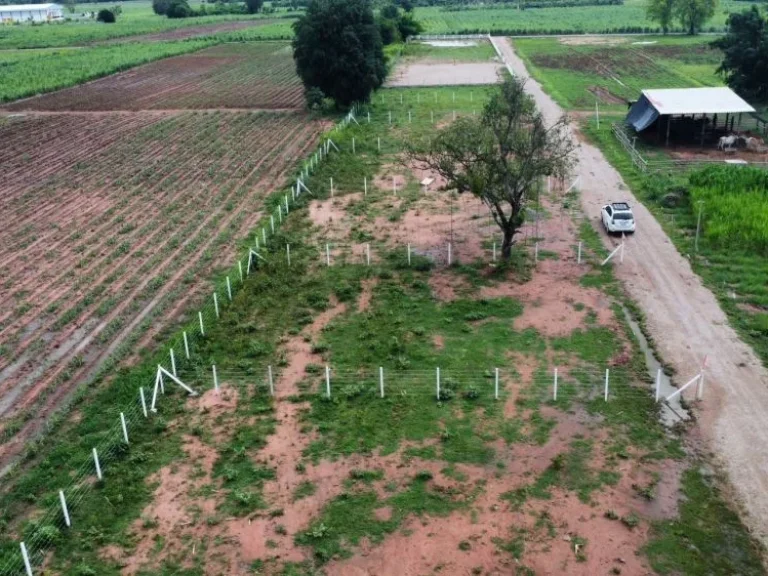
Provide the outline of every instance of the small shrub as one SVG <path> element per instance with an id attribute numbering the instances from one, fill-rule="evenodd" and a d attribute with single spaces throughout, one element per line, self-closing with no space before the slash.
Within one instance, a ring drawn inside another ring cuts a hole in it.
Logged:
<path id="1" fill-rule="evenodd" d="M 459 550 L 466 551 L 472 550 L 471 549 L 471 545 L 468 541 L 464 540 L 463 540 L 459 542 L 458 546 Z"/>
<path id="2" fill-rule="evenodd" d="M 97 17 L 97 21 L 108 24 L 116 22 L 116 18 L 115 13 L 107 9 L 103 9 L 98 12 Z"/>
<path id="3" fill-rule="evenodd" d="M 640 520 L 638 516 L 633 512 L 626 516 L 621 518 L 622 523 L 626 526 L 631 529 L 639 525 Z"/>

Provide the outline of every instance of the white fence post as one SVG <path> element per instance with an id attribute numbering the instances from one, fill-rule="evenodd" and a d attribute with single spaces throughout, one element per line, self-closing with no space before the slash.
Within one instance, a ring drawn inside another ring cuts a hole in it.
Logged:
<path id="1" fill-rule="evenodd" d="M 390 126 L 392 123 L 392 114 L 390 110 L 388 113 L 389 121 Z"/>
<path id="2" fill-rule="evenodd" d="M 263 226 L 261 230 L 262 234 L 262 244 L 266 246 L 267 241 L 266 234 L 266 230 Z"/>
<path id="3" fill-rule="evenodd" d="M 364 196 L 367 196 L 367 177 L 364 177 Z"/>
<path id="4" fill-rule="evenodd" d="M 447 257 L 448 266 L 451 266 L 452 262 L 452 246 L 450 242 L 448 244 L 448 254 L 447 252 L 448 259 Z"/>
<path id="5" fill-rule="evenodd" d="M 173 348 L 171 348 L 170 351 L 171 373 L 175 376 L 177 375 L 176 371 L 176 367 L 175 356 Z"/>
<path id="6" fill-rule="evenodd" d="M 704 369 L 703 366 L 700 372 L 699 377 L 696 388 L 696 400 L 702 400 L 703 396 L 704 378 Z"/>
<path id="7" fill-rule="evenodd" d="M 558 378 L 558 368 L 554 368 L 554 379 L 553 396 L 553 400 L 556 401 L 557 399 Z"/>
<path id="8" fill-rule="evenodd" d="M 61 507 L 65 522 L 66 525 L 69 529 L 71 526 L 71 521 L 67 505 L 65 496 L 63 490 L 59 490 L 59 495 Z"/>
<path id="9" fill-rule="evenodd" d="M 377 139 L 377 151 L 380 152 L 381 150 L 381 139 L 379 136 Z"/>
<path id="10" fill-rule="evenodd" d="M 440 399 L 440 367 L 436 368 L 436 398 L 439 402 Z"/>
<path id="11" fill-rule="evenodd" d="M 325 368 L 326 390 L 326 394 L 329 399 L 331 396 L 330 372 L 330 368 L 327 364 Z"/>
<path id="12" fill-rule="evenodd" d="M 274 387 L 273 374 L 272 367 L 270 364 L 268 367 L 268 380 L 270 391 L 270 395 L 274 397 Z"/>
<path id="13" fill-rule="evenodd" d="M 498 400 L 499 396 L 499 369 L 495 367 L 495 399 Z"/>
<path id="14" fill-rule="evenodd" d="M 370 264 L 370 243 L 367 243 L 366 246 L 366 262 L 369 267 Z"/>
<path id="15" fill-rule="evenodd" d="M 326 243 L 326 263 L 329 268 L 330 266 L 330 257 L 329 244 Z"/>
<path id="16" fill-rule="evenodd" d="M 219 391 L 219 385 L 216 367 L 215 365 L 212 365 L 212 372 L 215 392 L 218 393 Z"/>
<path id="17" fill-rule="evenodd" d="M 238 263 L 239 275 L 241 283 L 242 283 L 244 279 L 243 276 L 242 261 L 238 259 Z"/>
<path id="18" fill-rule="evenodd" d="M 187 332 L 183 330 L 183 338 L 185 353 L 186 359 L 190 360 L 190 353 L 188 339 Z"/>
<path id="19" fill-rule="evenodd" d="M 581 263 L 582 255 L 582 244 L 581 240 L 578 244 L 577 261 L 578 265 L 579 264 Z"/>
<path id="20" fill-rule="evenodd" d="M 215 313 L 217 318 L 219 318 L 219 311 L 218 300 L 216 292 L 214 292 L 213 295 L 214 304 L 215 308 Z"/>
<path id="21" fill-rule="evenodd" d="M 412 119 L 411 118 L 411 112 L 409 109 L 408 114 L 409 123 L 411 123 Z"/>
<path id="22" fill-rule="evenodd" d="M 353 136 L 352 141 L 352 150 L 354 156 L 356 154 L 355 139 Z"/>
<path id="23" fill-rule="evenodd" d="M 608 402 L 609 386 L 609 373 L 610 375 L 609 369 L 606 369 L 605 374 L 605 378 L 604 397 L 604 401 Z"/>
<path id="24" fill-rule="evenodd" d="M 26 576 L 33 576 L 33 574 L 30 562 L 28 553 L 24 542 L 21 542 L 20 545 L 21 552 L 24 565 L 26 573 Z"/>
<path id="25" fill-rule="evenodd" d="M 334 178 L 330 177 L 330 191 L 331 197 L 334 197 L 334 192 L 333 179 Z"/>
<path id="26" fill-rule="evenodd" d="M 145 395 L 144 392 L 143 387 L 140 387 L 140 398 L 142 407 L 142 411 L 145 418 L 149 417 L 148 416 L 146 401 Z"/>
<path id="27" fill-rule="evenodd" d="M 203 318 L 202 313 L 200 310 L 198 313 L 199 318 L 199 322 L 201 334 L 203 336 L 205 335 L 204 328 Z"/>
<path id="28" fill-rule="evenodd" d="M 272 214 L 270 215 L 270 219 L 271 233 L 274 234 L 275 232 L 275 226 L 274 215 Z"/>
<path id="29" fill-rule="evenodd" d="M 284 195 L 284 200 L 286 217 L 289 213 L 289 206 L 288 199 L 287 195 Z"/>
<path id="30" fill-rule="evenodd" d="M 287 265 L 290 266 L 291 264 L 290 245 L 291 244 L 286 244 L 286 249 Z"/>
<path id="31" fill-rule="evenodd" d="M 535 262 L 539 261 L 538 260 L 539 243 L 537 241 L 535 244 Z"/>
<path id="32" fill-rule="evenodd" d="M 99 481 L 103 480 L 103 476 L 98 456 L 97 450 L 94 446 L 92 449 L 92 454 L 94 462 L 96 474 Z"/>
<path id="33" fill-rule="evenodd" d="M 226 278 L 227 289 L 228 295 L 229 300 L 232 301 L 232 294 L 230 278 L 228 275 Z"/>
<path id="34" fill-rule="evenodd" d="M 496 244 L 494 241 L 493 245 L 492 260 L 494 263 L 496 260 Z"/>
<path id="35" fill-rule="evenodd" d="M 384 386 L 384 374 L 383 367 L 379 367 L 379 381 L 380 393 L 380 397 L 383 398 L 385 397 Z"/>
<path id="36" fill-rule="evenodd" d="M 121 424 L 123 435 L 124 440 L 126 444 L 129 444 L 129 440 L 127 426 L 125 416 L 123 412 L 120 413 Z"/>
<path id="37" fill-rule="evenodd" d="M 407 246 L 407 260 L 409 267 L 411 264 L 411 246 L 409 243 Z"/>
<path id="38" fill-rule="evenodd" d="M 660 394 L 660 390 L 661 378 L 662 370 L 658 368 L 657 373 L 655 385 L 655 401 L 658 402 L 659 400 Z"/>

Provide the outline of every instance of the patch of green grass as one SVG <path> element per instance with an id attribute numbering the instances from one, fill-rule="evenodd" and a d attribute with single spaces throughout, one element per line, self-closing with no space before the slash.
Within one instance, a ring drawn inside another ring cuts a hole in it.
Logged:
<path id="1" fill-rule="evenodd" d="M 307 480 L 303 480 L 297 487 L 294 492 L 293 496 L 293 500 L 295 501 L 314 495 L 316 491 L 316 485 L 312 482 Z"/>
<path id="2" fill-rule="evenodd" d="M 429 487 L 429 482 L 417 478 L 411 482 L 408 488 L 384 500 L 379 499 L 375 492 L 369 491 L 354 493 L 343 493 L 326 506 L 319 517 L 313 521 L 308 529 L 296 536 L 297 544 L 311 547 L 315 558 L 321 562 L 326 562 L 336 556 L 349 557 L 354 546 L 358 545 L 362 538 L 366 538 L 372 543 L 378 543 L 387 535 L 395 531 L 409 515 L 424 516 L 445 516 L 458 509 L 466 506 L 467 502 L 444 492 L 437 492 Z M 392 507 L 392 517 L 388 520 L 376 519 L 375 510 L 386 506 Z"/>
<path id="3" fill-rule="evenodd" d="M 726 505 L 718 487 L 719 481 L 709 475 L 705 475 L 697 464 L 684 472 L 682 480 L 682 491 L 685 496 L 680 502 L 678 519 L 652 523 L 650 542 L 644 548 L 653 569 L 661 574 L 684 574 L 692 576 L 719 574 L 764 575 L 758 547 L 745 531 L 736 513 Z"/>

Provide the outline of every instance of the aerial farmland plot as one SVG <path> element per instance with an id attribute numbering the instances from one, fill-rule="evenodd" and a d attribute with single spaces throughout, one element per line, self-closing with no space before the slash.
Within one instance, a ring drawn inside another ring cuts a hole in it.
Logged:
<path id="1" fill-rule="evenodd" d="M 294 71 L 290 44 L 283 42 L 265 42 L 261 43 L 229 43 L 181 56 L 165 59 L 82 85 L 7 105 L 8 110 L 78 111 L 208 109 L 224 108 L 263 109 L 277 109 L 298 108 L 302 107 L 302 87 Z"/>
<path id="2" fill-rule="evenodd" d="M 8 112 L 0 118 L 3 223 L 0 257 L 0 300 L 4 303 L 0 317 L 0 457 L 5 465 L 76 384 L 96 374 L 108 357 L 127 355 L 126 342 L 149 344 L 190 302 L 200 300 L 213 271 L 232 263 L 240 243 L 261 216 L 265 196 L 281 184 L 285 175 L 313 146 L 324 125 L 298 109 L 301 93 L 287 44 L 226 45 L 191 56 L 186 67 L 166 61 L 84 86 L 76 94 L 68 90 L 18 105 L 22 108 L 32 102 L 54 111 L 43 114 Z"/>

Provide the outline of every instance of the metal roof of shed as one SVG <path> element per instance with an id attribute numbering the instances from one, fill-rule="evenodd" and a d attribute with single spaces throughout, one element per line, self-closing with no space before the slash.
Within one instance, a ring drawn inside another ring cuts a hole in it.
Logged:
<path id="1" fill-rule="evenodd" d="M 705 114 L 755 112 L 755 109 L 746 102 L 729 88 L 725 87 L 714 87 L 710 88 L 660 89 L 643 90 L 642 93 L 656 110 L 662 115 Z"/>
<path id="2" fill-rule="evenodd" d="M 43 4 L 32 4 L 10 5 L 0 5 L 0 11 L 5 12 L 30 11 L 44 10 L 51 9 L 63 9 L 62 5 L 54 3 L 47 3 Z"/>

